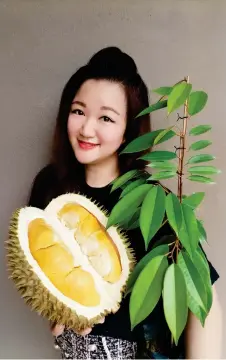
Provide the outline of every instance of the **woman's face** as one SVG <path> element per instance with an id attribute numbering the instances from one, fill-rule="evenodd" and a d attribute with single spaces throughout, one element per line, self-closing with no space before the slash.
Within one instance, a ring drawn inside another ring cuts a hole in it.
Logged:
<path id="1" fill-rule="evenodd" d="M 117 157 L 117 151 L 124 140 L 124 135 L 126 127 L 126 111 L 127 113 L 126 97 L 123 85 L 105 80 L 98 80 L 90 79 L 83 83 L 76 95 L 72 103 L 68 121 L 68 131 L 69 139 L 77 159 L 81 164 L 95 164 L 103 162 L 109 159 Z"/>

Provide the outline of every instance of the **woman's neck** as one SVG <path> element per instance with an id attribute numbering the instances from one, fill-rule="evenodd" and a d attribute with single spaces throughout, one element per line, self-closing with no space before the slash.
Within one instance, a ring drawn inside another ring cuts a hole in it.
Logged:
<path id="1" fill-rule="evenodd" d="M 86 165 L 85 169 L 85 173 L 86 183 L 91 187 L 95 187 L 100 188 L 106 186 L 116 178 L 120 175 L 119 174 L 118 157 L 113 159 L 112 158 L 107 161 L 101 162 L 103 163 L 92 164 Z"/>

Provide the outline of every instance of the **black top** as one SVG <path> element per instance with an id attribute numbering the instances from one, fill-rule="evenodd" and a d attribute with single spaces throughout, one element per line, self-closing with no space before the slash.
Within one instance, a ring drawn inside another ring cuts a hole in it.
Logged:
<path id="1" fill-rule="evenodd" d="M 161 357 L 165 356 L 173 358 L 184 357 L 184 333 L 180 338 L 179 343 L 177 347 L 171 345 L 171 335 L 164 317 L 162 298 L 148 318 L 138 325 L 131 331 L 129 312 L 129 295 L 122 300 L 120 308 L 117 313 L 108 315 L 103 324 L 96 325 L 92 330 L 92 334 L 98 335 L 109 336 L 123 339 L 141 341 L 144 339 L 152 341 L 154 351 Z M 48 166 L 41 171 L 35 179 L 28 205 L 37 207 L 44 209 L 51 199 L 56 196 L 62 194 L 62 191 L 57 187 L 55 174 L 52 166 Z M 120 189 L 110 193 L 111 187 L 108 185 L 101 188 L 95 188 L 84 184 L 79 192 L 96 201 L 110 212 L 114 206 L 118 201 L 121 191 Z M 138 262 L 145 254 L 145 250 L 143 238 L 140 229 L 126 231 Z M 170 226 L 166 224 L 158 232 L 152 240 L 152 247 L 156 240 L 165 235 L 172 234 Z M 216 281 L 219 275 L 209 261 L 212 284 Z"/>

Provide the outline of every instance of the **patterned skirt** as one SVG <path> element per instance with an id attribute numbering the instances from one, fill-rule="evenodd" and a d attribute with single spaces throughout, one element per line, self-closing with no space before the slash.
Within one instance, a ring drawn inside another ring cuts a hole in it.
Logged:
<path id="1" fill-rule="evenodd" d="M 83 336 L 77 335 L 74 331 L 70 330 L 65 330 L 63 334 L 55 338 L 55 343 L 56 347 L 61 351 L 61 355 L 62 359 L 104 359 L 111 360 L 134 359 L 136 358 L 137 344 L 136 342 L 132 342 L 125 340 L 108 337 L 94 335 L 90 335 Z"/>

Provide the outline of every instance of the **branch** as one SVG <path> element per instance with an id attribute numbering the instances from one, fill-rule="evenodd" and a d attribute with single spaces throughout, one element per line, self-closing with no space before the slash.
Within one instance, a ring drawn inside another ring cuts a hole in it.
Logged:
<path id="1" fill-rule="evenodd" d="M 179 157 L 178 168 L 178 172 L 177 170 L 178 176 L 178 191 L 177 195 L 181 203 L 182 202 L 183 186 L 183 175 L 184 159 L 186 147 L 185 144 L 185 140 L 187 129 L 187 122 L 189 117 L 188 114 L 188 101 L 187 99 L 184 105 L 184 116 L 182 117 L 178 116 L 177 122 L 179 119 L 183 120 L 183 129 L 180 134 L 180 145 L 178 149 L 179 150 L 179 154 L 178 159 Z M 189 82 L 189 76 L 185 78 L 185 80 L 188 84 Z"/>

